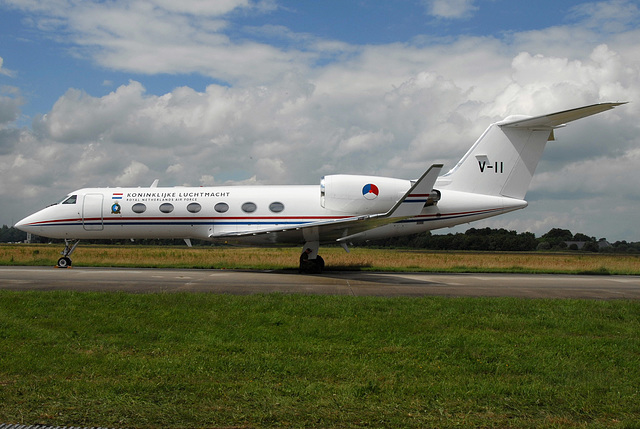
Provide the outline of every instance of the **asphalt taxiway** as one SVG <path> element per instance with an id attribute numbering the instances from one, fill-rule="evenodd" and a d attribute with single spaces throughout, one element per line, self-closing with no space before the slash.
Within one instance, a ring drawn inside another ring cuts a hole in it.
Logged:
<path id="1" fill-rule="evenodd" d="M 319 275 L 301 275 L 294 271 L 251 271 L 229 270 L 96 268 L 77 267 L 66 269 L 59 269 L 51 267 L 0 267 L 0 289 L 29 290 L 117 291 L 135 293 L 187 292 L 238 294 L 281 293 L 325 294 L 363 296 L 445 296 L 551 298 L 603 299 L 640 299 L 640 276 L 531 275 L 523 274 L 454 274 L 327 271 Z"/>

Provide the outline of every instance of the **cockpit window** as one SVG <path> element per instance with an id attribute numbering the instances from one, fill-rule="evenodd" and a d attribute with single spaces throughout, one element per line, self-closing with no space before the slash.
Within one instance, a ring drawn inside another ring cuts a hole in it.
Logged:
<path id="1" fill-rule="evenodd" d="M 76 204 L 77 199 L 77 195 L 72 195 L 67 198 L 63 200 L 61 204 Z"/>

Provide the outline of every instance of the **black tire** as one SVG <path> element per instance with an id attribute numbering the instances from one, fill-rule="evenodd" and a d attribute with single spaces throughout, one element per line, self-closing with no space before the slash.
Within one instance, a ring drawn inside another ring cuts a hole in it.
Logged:
<path id="1" fill-rule="evenodd" d="M 324 270 L 325 264 L 324 260 L 323 259 L 320 255 L 317 255 L 317 258 L 313 261 L 315 261 L 315 272 L 319 274 Z"/>
<path id="2" fill-rule="evenodd" d="M 57 265 L 57 267 L 62 268 L 67 268 L 71 266 L 72 264 L 72 262 L 70 258 L 68 257 L 62 257 L 58 260 Z"/>

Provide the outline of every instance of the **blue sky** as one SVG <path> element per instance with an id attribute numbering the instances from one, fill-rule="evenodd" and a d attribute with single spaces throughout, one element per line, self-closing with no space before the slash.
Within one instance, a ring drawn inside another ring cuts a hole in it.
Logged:
<path id="1" fill-rule="evenodd" d="M 444 162 L 449 169 L 489 124 L 511 114 L 540 114 L 597 102 L 627 100 L 633 102 L 611 113 L 576 123 L 557 133 L 560 143 L 548 146 L 529 193 L 530 208 L 480 225 L 543 233 L 555 226 L 602 237 L 640 241 L 636 225 L 640 207 L 637 101 L 640 90 L 640 11 L 637 2 L 626 0 L 595 1 L 417 0 L 380 1 L 172 0 L 88 1 L 62 0 L 0 0 L 0 196 L 0 223 L 10 223 L 73 190 L 85 186 L 139 186 L 160 178 L 161 185 L 212 185 L 224 183 L 317 183 L 322 175 L 337 173 L 370 174 L 412 178 L 433 162 Z"/>

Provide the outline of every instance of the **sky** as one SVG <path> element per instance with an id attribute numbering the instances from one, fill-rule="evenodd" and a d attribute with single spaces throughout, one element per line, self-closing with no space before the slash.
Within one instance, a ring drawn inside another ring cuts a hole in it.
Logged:
<path id="1" fill-rule="evenodd" d="M 543 234 L 555 227 L 610 240 L 640 241 L 640 3 L 631 0 L 518 2 L 511 0 L 179 0 L 0 0 L 0 223 L 9 225 L 79 188 L 105 186 L 149 186 L 157 177 L 161 186 L 243 184 L 316 184 L 323 175 L 341 173 L 416 178 L 433 163 L 445 163 L 444 171 L 452 168 L 488 125 L 513 114 L 538 115 L 600 102 L 630 101 L 614 110 L 569 124 L 547 146 L 528 193 L 529 208 L 463 227 L 490 227 Z"/>

